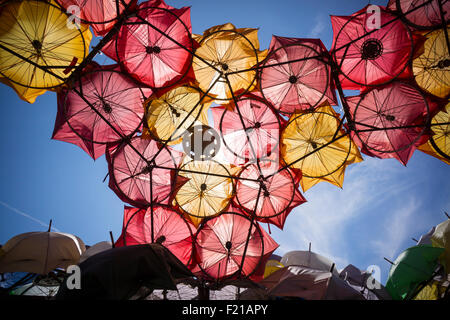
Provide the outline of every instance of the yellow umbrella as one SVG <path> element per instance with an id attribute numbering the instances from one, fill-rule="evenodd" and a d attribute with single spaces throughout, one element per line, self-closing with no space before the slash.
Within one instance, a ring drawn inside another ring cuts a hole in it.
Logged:
<path id="1" fill-rule="evenodd" d="M 278 261 L 276 260 L 268 260 L 265 266 L 264 276 L 263 277 L 265 278 L 272 274 L 273 273 L 285 267 L 285 266 Z"/>
<path id="2" fill-rule="evenodd" d="M 292 115 L 288 124 L 282 133 L 281 142 L 281 153 L 284 160 L 291 168 L 301 169 L 302 173 L 302 178 L 300 183 L 304 192 L 321 181 L 326 181 L 342 188 L 344 176 L 345 168 L 349 164 L 363 161 L 358 149 L 349 136 L 341 128 L 337 134 L 339 123 L 339 115 L 326 103 L 312 112 L 304 111 L 298 111 Z M 333 137 L 340 138 L 333 141 Z"/>
<path id="3" fill-rule="evenodd" d="M 175 203 L 183 211 L 189 215 L 193 223 L 198 225 L 203 218 L 213 216 L 223 211 L 228 205 L 230 200 L 234 194 L 234 189 L 231 175 L 237 173 L 238 167 L 225 166 L 213 160 L 201 161 L 192 160 L 181 167 L 181 171 L 177 174 L 181 177 L 190 179 L 177 191 L 175 198 Z"/>
<path id="4" fill-rule="evenodd" d="M 144 104 L 147 111 L 146 118 L 149 130 L 152 135 L 163 142 L 169 141 L 169 145 L 177 144 L 182 141 L 182 136 L 188 128 L 194 125 L 203 124 L 207 125 L 208 121 L 207 111 L 211 102 L 209 98 L 203 97 L 200 91 L 194 87 L 186 86 L 181 86 L 169 91 L 158 98 L 150 97 Z"/>
<path id="5" fill-rule="evenodd" d="M 44 89 L 35 89 L 22 86 L 14 83 L 5 78 L 0 78 L 0 82 L 1 82 L 10 87 L 16 92 L 19 98 L 29 103 L 34 103 L 37 97 L 43 94 L 48 90 Z"/>
<path id="6" fill-rule="evenodd" d="M 34 101 L 36 95 L 42 93 L 35 90 L 26 90 L 20 87 L 36 89 L 48 89 L 61 85 L 73 71 L 76 66 L 87 56 L 92 35 L 87 25 L 72 25 L 65 12 L 58 8 L 54 1 L 25 0 L 21 1 L 13 0 L 2 5 L 0 12 L 0 77 L 7 79 L 9 84 L 14 88 L 21 98 L 27 101 Z"/>
<path id="7" fill-rule="evenodd" d="M 450 103 L 448 103 L 443 111 L 438 112 L 432 119 L 432 124 L 431 128 L 434 134 L 426 143 L 418 147 L 419 150 L 437 158 L 446 163 L 450 165 L 450 139 L 449 135 L 450 131 Z"/>
<path id="8" fill-rule="evenodd" d="M 436 300 L 440 298 L 442 293 L 444 293 L 446 288 L 440 285 L 440 283 L 436 281 L 432 281 L 434 282 L 428 284 L 422 289 L 419 292 L 414 298 L 413 300 Z"/>
<path id="9" fill-rule="evenodd" d="M 444 267 L 447 273 L 450 273 L 450 219 L 438 224 L 431 238 L 432 246 L 445 249 L 444 253 L 439 260 Z"/>
<path id="10" fill-rule="evenodd" d="M 257 29 L 245 28 L 237 29 L 230 23 L 213 27 L 205 31 L 203 35 L 193 35 L 193 38 L 199 43 L 200 47 L 196 51 L 196 55 L 193 60 L 193 69 L 197 80 L 201 89 L 212 97 L 215 97 L 217 103 L 222 103 L 233 98 L 233 94 L 238 95 L 246 91 L 250 91 L 255 87 L 256 70 L 248 70 L 264 59 L 267 54 L 267 50 L 259 51 L 259 43 L 257 35 Z M 243 72 L 233 73 L 237 71 Z"/>
<path id="11" fill-rule="evenodd" d="M 415 59 L 414 59 L 412 64 L 415 77 L 417 84 L 423 89 L 434 95 L 443 98 L 447 97 L 450 93 L 450 57 L 445 36 L 445 33 L 443 29 L 439 29 L 428 34 L 424 44 L 423 53 Z M 450 34 L 450 29 L 448 26 L 447 30 Z"/>

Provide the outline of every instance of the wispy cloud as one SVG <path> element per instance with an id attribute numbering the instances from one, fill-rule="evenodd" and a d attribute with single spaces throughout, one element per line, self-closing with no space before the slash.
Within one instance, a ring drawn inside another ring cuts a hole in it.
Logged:
<path id="1" fill-rule="evenodd" d="M 319 37 L 319 35 L 325 30 L 326 24 L 325 16 L 319 15 L 315 17 L 315 22 L 314 26 L 308 35 L 308 37 L 315 38 Z"/>
<path id="2" fill-rule="evenodd" d="M 24 212 L 14 207 L 13 207 L 6 203 L 2 201 L 0 201 L 0 204 L 8 209 L 13 212 L 24 217 L 37 223 L 41 225 L 41 226 L 48 227 L 48 223 L 46 223 Z M 52 226 L 52 230 L 54 230 L 58 232 L 60 232 L 61 231 Z"/>

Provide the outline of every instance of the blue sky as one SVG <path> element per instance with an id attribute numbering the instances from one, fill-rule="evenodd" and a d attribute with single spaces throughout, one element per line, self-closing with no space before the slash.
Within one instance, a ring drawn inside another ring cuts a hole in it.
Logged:
<path id="1" fill-rule="evenodd" d="M 410 237 L 417 237 L 445 219 L 443 210 L 450 211 L 450 172 L 448 166 L 436 159 L 416 151 L 406 168 L 394 159 L 382 160 L 365 157 L 365 161 L 347 168 L 343 190 L 326 183 L 319 183 L 304 194 L 308 201 L 294 210 L 288 218 L 283 232 L 272 226 L 272 236 L 281 245 L 276 253 L 281 254 L 291 250 L 307 250 L 310 241 L 312 250 L 330 257 L 342 268 L 351 263 L 362 269 L 378 264 L 382 271 L 382 284 L 386 281 L 389 265 L 382 257 L 394 259 L 401 251 L 414 244 Z M 19 233 L 46 230 L 48 222 L 52 218 L 54 230 L 75 234 L 91 245 L 109 238 L 109 230 L 118 238 L 121 231 L 123 204 L 103 181 L 108 169 L 104 157 L 94 161 L 76 146 L 51 139 L 57 106 L 55 94 L 49 92 L 37 98 L 36 104 L 22 102 L 11 88 L 0 84 L 0 137 L 0 244 Z M 193 33 L 200 33 L 211 26 L 231 22 L 237 27 L 258 27 L 261 49 L 267 48 L 272 35 L 292 37 L 319 37 L 329 49 L 332 41 L 332 30 L 329 15 L 348 15 L 364 7 L 369 2 L 352 0 L 340 1 L 324 0 L 236 1 L 194 0 L 190 1 L 168 0 L 168 4 L 176 7 L 191 6 Z M 372 4 L 385 5 L 387 1 L 371 1 Z"/>

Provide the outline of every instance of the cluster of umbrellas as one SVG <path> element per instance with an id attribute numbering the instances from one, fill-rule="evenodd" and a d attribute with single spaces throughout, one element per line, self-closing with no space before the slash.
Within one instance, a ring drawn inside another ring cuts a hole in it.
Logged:
<path id="1" fill-rule="evenodd" d="M 448 163 L 450 158 L 448 98 L 450 92 L 448 27 L 450 2 L 440 0 L 391 0 L 386 7 L 378 7 L 379 26 L 374 29 L 372 12 L 366 7 L 349 16 L 332 16 L 333 44 L 328 51 L 320 40 L 274 36 L 268 49 L 260 49 L 256 28 L 237 28 L 230 23 L 209 28 L 201 34 L 192 34 L 189 8 L 174 8 L 159 0 L 139 2 L 135 0 L 7 0 L 0 3 L 0 80 L 13 88 L 22 99 L 31 103 L 46 90 L 57 91 L 58 110 L 52 138 L 78 145 L 94 159 L 104 154 L 109 166 L 109 186 L 125 204 L 123 230 L 115 246 L 158 244 L 170 250 L 196 277 L 209 282 L 249 279 L 256 281 L 263 279 L 266 262 L 278 245 L 259 224 L 268 223 L 282 229 L 289 213 L 307 200 L 300 193 L 323 181 L 342 187 L 346 166 L 363 161 L 361 153 L 378 158 L 394 158 L 406 165 L 416 148 Z M 333 275 L 297 269 L 293 273 L 333 284 Z M 100 65 L 93 60 L 101 52 L 116 62 L 112 65 Z M 90 51 L 92 32 L 101 39 Z M 359 96 L 346 96 L 343 90 L 360 90 Z M 67 19 L 67 8 L 79 8 Z M 338 112 L 338 97 L 343 110 Z"/>

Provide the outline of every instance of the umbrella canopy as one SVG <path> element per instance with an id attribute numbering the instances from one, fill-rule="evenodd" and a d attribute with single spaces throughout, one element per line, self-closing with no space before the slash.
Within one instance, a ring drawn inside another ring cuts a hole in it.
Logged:
<path id="1" fill-rule="evenodd" d="M 189 265 L 192 254 L 192 239 L 195 232 L 195 227 L 181 215 L 169 207 L 157 206 L 153 206 L 146 210 L 135 208 L 125 207 L 122 234 L 116 243 L 116 247 L 152 243 L 158 243 L 163 245 L 185 265 Z"/>
<path id="2" fill-rule="evenodd" d="M 95 244 L 86 249 L 87 250 L 81 254 L 80 258 L 79 263 L 81 263 L 92 256 L 93 256 L 99 253 L 110 249 L 113 247 L 111 242 L 107 241 L 103 241 Z"/>
<path id="3" fill-rule="evenodd" d="M 211 108 L 213 114 L 214 126 L 219 129 L 225 145 L 231 154 L 224 154 L 229 158 L 231 163 L 238 165 L 265 159 L 270 159 L 270 156 L 278 154 L 281 120 L 272 108 L 263 100 L 253 95 L 243 97 L 235 104 L 234 102 L 226 106 Z"/>
<path id="4" fill-rule="evenodd" d="M 105 54 L 120 64 L 125 71 L 141 82 L 153 88 L 167 88 L 181 81 L 186 80 L 192 61 L 193 42 L 191 36 L 190 8 L 175 9 L 164 5 L 155 6 L 152 1 L 141 3 L 134 14 L 125 21 L 115 38 L 104 46 L 102 50 Z"/>
<path id="5" fill-rule="evenodd" d="M 118 16 L 124 11 L 126 7 L 130 7 L 131 4 L 135 4 L 138 0 L 122 0 L 118 1 L 112 0 L 56 0 L 60 5 L 70 13 L 73 14 L 84 22 L 90 24 L 96 36 L 104 36 L 111 30 L 116 22 Z M 71 6 L 77 6 L 80 12 L 70 10 Z M 156 3 L 157 1 L 151 1 Z"/>
<path id="6" fill-rule="evenodd" d="M 442 19 L 439 5 L 439 1 L 441 4 L 446 22 L 448 23 L 450 19 L 450 4 L 448 1 L 436 0 L 389 0 L 387 7 L 404 15 L 405 21 L 411 26 L 418 29 L 428 29 L 443 25 L 442 24 Z"/>
<path id="7" fill-rule="evenodd" d="M 336 104 L 336 98 L 334 90 L 334 85 L 331 80 L 330 67 L 326 60 L 327 49 L 319 39 L 307 39 L 289 38 L 273 36 L 269 48 L 269 54 L 261 68 L 260 81 L 261 91 L 265 98 L 281 112 L 290 114 L 298 110 L 302 110 L 316 107 L 328 100 L 330 104 Z"/>
<path id="8" fill-rule="evenodd" d="M 79 266 L 81 270 L 81 290 L 71 290 L 67 288 L 66 282 L 64 282 L 55 298 L 64 300 L 79 299 L 107 299 L 119 300 L 128 299 L 134 295 L 141 287 L 145 287 L 151 290 L 156 289 L 176 289 L 176 283 L 182 279 L 191 277 L 192 273 L 168 250 L 160 244 L 143 244 L 145 245 L 128 246 L 111 249 L 100 253 L 83 262 Z"/>
<path id="9" fill-rule="evenodd" d="M 270 236 L 263 232 L 256 222 L 252 221 L 242 214 L 229 212 L 225 212 L 215 217 L 204 221 L 199 227 L 194 244 L 195 253 L 195 258 L 200 268 L 202 276 L 208 279 L 213 279 L 222 280 L 235 277 L 248 277 L 257 272 L 263 258 L 269 259 L 270 254 L 279 246 L 272 240 L 270 241 L 272 245 L 264 247 L 264 237 L 270 240 Z M 262 276 L 264 269 L 262 269 Z"/>
<path id="10" fill-rule="evenodd" d="M 129 144 L 123 143 L 114 151 L 108 151 L 106 157 L 108 162 L 110 179 L 109 186 L 123 201 L 135 206 L 147 208 L 151 202 L 167 204 L 175 193 L 176 189 L 175 180 L 175 171 L 182 159 L 181 153 L 168 147 L 161 147 L 156 141 L 139 137 L 132 138 Z M 178 182 L 183 183 L 180 179 Z"/>
<path id="11" fill-rule="evenodd" d="M 92 36 L 87 26 L 81 24 L 79 28 L 67 28 L 67 15 L 54 2 L 32 0 L 18 1 L 14 0 L 2 3 L 0 10 L 0 19 L 2 23 L 0 27 L 0 44 L 4 47 L 0 48 L 0 77 L 8 79 L 8 83 L 14 88 L 18 87 L 17 93 L 25 95 L 20 97 L 26 101 L 34 101 L 37 92 L 20 89 L 21 86 L 29 88 L 42 89 L 53 88 L 62 84 L 87 55 L 89 51 L 89 47 Z"/>
<path id="12" fill-rule="evenodd" d="M 281 137 L 281 155 L 290 168 L 300 169 L 302 173 L 302 178 L 300 183 L 304 192 L 321 181 L 326 181 L 340 187 L 343 185 L 345 169 L 347 165 L 363 161 L 359 151 L 349 136 L 340 126 L 339 116 L 328 104 L 317 108 L 313 111 L 300 111 L 292 115 L 287 126 L 284 130 Z"/>
<path id="13" fill-rule="evenodd" d="M 423 53 L 413 60 L 412 67 L 416 82 L 424 90 L 438 97 L 445 98 L 450 94 L 450 77 L 448 76 L 450 69 L 450 59 L 444 30 L 442 29 L 431 32 L 427 34 L 423 49 Z M 447 27 L 447 33 L 450 33 L 450 27 Z"/>
<path id="14" fill-rule="evenodd" d="M 385 84 L 400 76 L 406 69 L 413 53 L 413 41 L 409 30 L 400 19 L 380 6 L 379 27 L 374 27 L 372 14 L 366 7 L 350 16 L 331 16 L 334 37 L 333 41 L 332 52 L 342 74 L 339 78 L 343 89 L 360 89 L 361 87 Z"/>
<path id="15" fill-rule="evenodd" d="M 216 215 L 223 211 L 228 205 L 234 194 L 234 190 L 232 178 L 232 173 L 235 173 L 236 168 L 228 167 L 213 160 L 199 161 L 193 160 L 183 165 L 178 173 L 177 179 L 189 179 L 177 192 L 175 196 L 175 204 L 184 212 L 188 214 L 193 222 L 197 225 L 204 218 Z"/>
<path id="16" fill-rule="evenodd" d="M 347 101 L 352 119 L 355 123 L 354 140 L 365 154 L 381 158 L 395 158 L 406 166 L 416 147 L 428 139 L 426 123 L 430 116 L 430 112 L 435 109 L 435 104 L 430 102 L 415 86 L 401 82 L 395 82 L 389 85 L 371 90 L 360 96 L 348 97 Z"/>
<path id="17" fill-rule="evenodd" d="M 208 119 L 207 112 L 210 104 L 209 99 L 205 98 L 197 88 L 189 86 L 180 86 L 171 90 L 159 97 L 150 97 L 145 103 L 147 125 L 152 136 L 161 141 L 171 145 L 181 142 L 186 131 L 194 125 L 208 125 Z"/>
<path id="18" fill-rule="evenodd" d="M 30 232 L 21 234 L 15 236 L 6 242 L 0 249 L 0 273 L 11 272 L 26 272 L 40 274 L 44 275 L 57 268 L 66 268 L 70 265 L 74 265 L 78 263 L 81 255 L 86 249 L 82 240 L 75 236 L 70 234 L 55 232 Z"/>
<path id="19" fill-rule="evenodd" d="M 432 124 L 431 129 L 433 134 L 427 142 L 423 144 L 418 147 L 419 150 L 439 159 L 440 160 L 450 165 L 450 140 L 448 136 L 448 132 L 450 131 L 450 103 L 447 103 L 444 110 L 440 111 L 432 118 L 431 123 Z"/>
<path id="20" fill-rule="evenodd" d="M 134 135 L 141 127 L 144 115 L 144 110 L 142 105 L 145 98 L 144 93 L 133 80 L 123 73 L 113 70 L 116 66 L 107 66 L 109 67 L 95 68 L 93 71 L 85 73 L 76 83 L 74 87 L 69 90 L 60 91 L 58 99 L 58 107 L 63 114 L 69 127 L 83 140 L 91 141 L 98 144 L 103 144 L 121 141 L 125 137 Z M 144 90 L 147 94 L 152 91 Z"/>
<path id="21" fill-rule="evenodd" d="M 438 257 L 444 252 L 444 248 L 435 248 L 430 245 L 421 245 L 408 248 L 398 256 L 391 267 L 386 285 L 386 289 L 394 300 L 402 300 L 410 297 L 422 282 L 430 280 L 438 265 Z"/>
<path id="22" fill-rule="evenodd" d="M 364 296 L 338 277 L 330 272 L 313 269 L 297 266 L 288 266 L 276 271 L 260 282 L 258 283 L 267 288 L 267 293 L 269 296 L 288 297 L 293 297 L 311 300 L 364 300 Z"/>
<path id="23" fill-rule="evenodd" d="M 257 29 L 245 28 L 238 29 L 230 23 L 213 27 L 204 31 L 203 35 L 193 35 L 193 37 L 199 44 L 193 62 L 193 69 L 199 85 L 203 92 L 207 92 L 210 97 L 215 98 L 215 102 L 220 104 L 232 99 L 233 95 L 238 96 L 243 93 L 250 91 L 255 87 L 256 70 L 252 68 L 264 59 L 266 55 L 266 51 L 259 51 L 259 43 L 257 35 Z"/>
<path id="24" fill-rule="evenodd" d="M 331 272 L 338 277 L 340 275 L 335 267 L 335 263 L 323 256 L 318 254 L 311 251 L 305 251 L 297 250 L 288 252 L 284 255 L 280 261 L 284 266 L 299 266 L 312 269 L 323 271 Z"/>
<path id="25" fill-rule="evenodd" d="M 445 269 L 447 273 L 450 273 L 450 220 L 447 220 L 436 226 L 435 230 L 431 237 L 432 246 L 440 248 L 444 248 L 444 253 L 440 260 Z"/>

